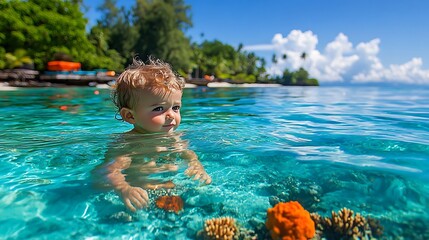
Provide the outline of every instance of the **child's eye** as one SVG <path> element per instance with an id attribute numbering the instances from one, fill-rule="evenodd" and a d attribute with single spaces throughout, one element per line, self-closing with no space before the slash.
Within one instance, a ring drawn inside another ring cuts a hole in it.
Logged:
<path id="1" fill-rule="evenodd" d="M 179 111 L 180 110 L 180 106 L 174 106 L 172 109 L 175 111 Z"/>
<path id="2" fill-rule="evenodd" d="M 153 111 L 163 111 L 163 107 L 157 107 L 152 110 Z"/>

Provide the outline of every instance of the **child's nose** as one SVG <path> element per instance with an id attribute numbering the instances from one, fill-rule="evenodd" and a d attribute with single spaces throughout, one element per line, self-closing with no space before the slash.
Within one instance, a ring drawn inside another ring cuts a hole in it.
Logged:
<path id="1" fill-rule="evenodd" d="M 174 119 L 174 117 L 172 111 L 173 110 L 168 110 L 166 113 L 166 118 L 169 119 Z"/>

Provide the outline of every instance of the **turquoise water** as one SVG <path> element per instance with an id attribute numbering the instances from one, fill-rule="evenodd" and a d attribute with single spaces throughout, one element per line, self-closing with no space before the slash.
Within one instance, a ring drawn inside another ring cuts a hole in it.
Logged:
<path id="1" fill-rule="evenodd" d="M 185 89 L 182 112 L 182 123 L 178 133 L 199 156 L 200 160 L 214 181 L 211 185 L 201 185 L 185 177 L 182 168 L 176 173 L 165 176 L 177 184 L 173 194 L 181 195 L 185 203 L 183 211 L 177 213 L 166 212 L 154 206 L 154 198 L 161 192 L 150 192 L 151 203 L 148 208 L 133 214 L 126 211 L 119 197 L 111 190 L 98 188 L 94 182 L 97 177 L 94 170 L 104 163 L 107 150 L 117 134 L 129 130 L 130 126 L 114 119 L 114 110 L 110 100 L 108 89 L 73 88 L 25 89 L 0 92 L 0 172 L 0 239 L 85 239 L 194 239 L 206 219 L 223 216 L 233 217 L 244 227 L 251 229 L 265 221 L 266 210 L 279 201 L 298 200 L 308 211 L 326 215 L 345 207 L 380 220 L 385 229 L 385 238 L 428 239 L 429 231 L 429 91 L 425 88 L 328 87 L 279 87 L 275 88 L 205 88 Z"/>

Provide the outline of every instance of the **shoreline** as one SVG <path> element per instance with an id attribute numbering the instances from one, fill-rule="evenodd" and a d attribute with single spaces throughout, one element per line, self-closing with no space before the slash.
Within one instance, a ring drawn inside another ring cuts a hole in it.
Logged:
<path id="1" fill-rule="evenodd" d="M 110 86 L 106 84 L 98 84 L 94 86 L 81 86 L 73 85 L 51 86 L 10 86 L 8 82 L 0 82 L 0 91 L 9 91 L 22 89 L 27 88 L 42 88 L 63 87 L 89 87 L 107 89 L 105 88 L 110 88 Z M 208 83 L 207 87 L 210 88 L 232 88 L 259 87 L 280 87 L 284 85 L 278 84 L 265 84 L 257 83 L 247 84 L 249 83 L 241 84 L 233 84 L 225 82 L 210 82 L 212 83 Z M 186 83 L 184 88 L 197 88 L 201 86 L 195 85 L 197 84 Z"/>
<path id="2" fill-rule="evenodd" d="M 226 82 L 209 82 L 206 87 L 211 88 L 234 88 L 257 87 L 280 87 L 284 85 L 278 84 L 274 84 L 254 83 L 250 83 L 238 84 L 234 84 Z M 196 88 L 200 86 L 198 86 L 190 83 L 186 83 L 185 88 Z"/>
<path id="3" fill-rule="evenodd" d="M 21 89 L 23 87 L 19 87 L 9 86 L 10 85 L 6 83 L 8 82 L 0 82 L 0 91 L 15 90 Z"/>
<path id="4" fill-rule="evenodd" d="M 224 87 L 279 87 L 284 85 L 278 84 L 272 84 L 266 83 L 268 84 L 262 83 L 249 83 L 237 84 L 233 84 L 225 82 L 212 82 L 207 84 L 207 86 L 211 88 Z"/>

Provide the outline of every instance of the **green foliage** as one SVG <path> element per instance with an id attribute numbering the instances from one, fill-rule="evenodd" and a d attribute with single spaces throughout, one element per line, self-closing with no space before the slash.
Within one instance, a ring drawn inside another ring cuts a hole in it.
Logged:
<path id="1" fill-rule="evenodd" d="M 117 71 L 123 71 L 123 66 L 125 62 L 125 57 L 121 56 L 119 52 L 114 49 L 110 49 L 106 39 L 103 31 L 99 27 L 95 27 L 91 29 L 88 39 L 95 48 L 96 54 L 92 56 L 90 55 L 85 58 L 88 62 L 84 63 L 92 66 L 96 65 L 96 68 L 102 68 L 111 69 Z M 97 56 L 106 56 L 102 58 L 98 58 Z"/>
<path id="2" fill-rule="evenodd" d="M 279 83 L 285 85 L 295 85 L 296 83 L 296 78 L 294 76 L 293 72 L 291 72 L 287 69 L 285 69 L 283 73 L 283 75 L 281 79 L 279 79 Z"/>
<path id="3" fill-rule="evenodd" d="M 306 80 L 305 83 L 307 86 L 319 86 L 318 80 L 314 78 L 310 78 Z"/>
<path id="4" fill-rule="evenodd" d="M 255 83 L 256 81 L 256 77 L 253 75 L 248 75 L 244 73 L 240 73 L 236 75 L 231 77 L 234 82 L 239 83 Z"/>
<path id="5" fill-rule="evenodd" d="M 6 58 L 5 53 L 6 55 L 5 49 L 2 47 L 0 47 L 0 69 L 4 69 L 6 65 Z"/>
<path id="6" fill-rule="evenodd" d="M 138 38 L 138 32 L 132 21 L 133 16 L 131 10 L 127 10 L 123 7 L 117 9 L 116 0 L 105 0 L 103 4 L 98 9 L 102 14 L 101 18 L 98 22 L 97 25 L 92 28 L 89 37 L 92 42 L 96 42 L 98 47 L 98 51 L 102 51 L 105 53 L 108 49 L 112 49 L 118 52 L 123 59 L 120 61 L 122 65 L 126 61 L 131 61 L 135 54 L 134 47 Z"/>
<path id="7" fill-rule="evenodd" d="M 277 64 L 278 63 L 277 56 L 274 54 L 273 54 L 271 59 L 272 63 Z"/>
<path id="8" fill-rule="evenodd" d="M 193 25 L 190 16 L 190 6 L 186 5 L 184 0 L 135 0 L 135 6 L 117 8 L 117 0 L 104 0 L 98 9 L 101 13 L 101 17 L 87 34 L 86 29 L 87 20 L 80 9 L 82 0 L 0 0 L 0 69 L 21 67 L 26 64 L 30 65 L 34 63 L 37 70 L 44 70 L 47 62 L 55 59 L 81 62 L 83 69 L 105 68 L 117 71 L 122 71 L 125 65 L 131 62 L 133 57 L 137 56 L 143 60 L 150 56 L 162 59 L 171 64 L 182 76 L 202 78 L 206 75 L 213 75 L 219 79 L 227 79 L 237 83 L 250 83 L 259 82 L 266 83 L 276 81 L 286 85 L 318 85 L 317 79 L 309 79 L 308 72 L 301 68 L 295 72 L 284 71 L 283 76 L 272 78 L 265 72 L 266 61 L 253 53 L 243 52 L 243 45 L 239 44 L 237 48 L 219 41 L 204 41 L 200 44 L 192 43 L 184 32 Z M 274 54 L 271 59 L 273 63 L 277 63 L 279 59 L 286 60 L 288 56 L 284 54 L 278 57 Z M 307 54 L 302 53 L 301 57 L 304 62 Z"/>
<path id="9" fill-rule="evenodd" d="M 57 0 L 34 0 L 22 1 L 14 0 L 4 1 L 0 2 L 0 40 L 0 45 L 4 48 L 6 52 L 14 52 L 18 49 L 26 49 L 29 58 L 33 59 L 37 69 L 43 70 L 47 62 L 51 60 L 54 54 L 58 52 L 63 52 L 72 56 L 75 60 L 83 63 L 83 68 L 91 68 L 98 67 L 97 61 L 108 61 L 108 57 L 104 55 L 97 55 L 95 46 L 91 44 L 86 35 L 85 28 L 87 21 L 80 10 L 79 1 Z"/>
<path id="10" fill-rule="evenodd" d="M 237 50 L 232 47 L 231 45 L 225 44 L 217 40 L 212 41 L 204 41 L 199 45 L 193 44 L 193 67 L 197 66 L 194 70 L 193 77 L 201 77 L 205 75 L 213 75 L 219 79 L 230 79 L 238 83 L 255 83 L 265 72 L 265 61 L 257 56 L 253 53 L 241 52 L 242 45 L 238 46 Z"/>
<path id="11" fill-rule="evenodd" d="M 90 41 L 97 47 L 97 52 L 102 53 L 115 58 L 121 63 L 130 63 L 133 57 L 138 57 L 145 61 L 150 56 L 154 56 L 170 63 L 178 72 L 186 74 L 192 69 L 191 56 L 192 54 L 190 41 L 185 35 L 183 31 L 192 24 L 189 16 L 189 6 L 185 5 L 182 0 L 137 0 L 135 5 L 128 10 L 123 7 L 118 8 L 115 0 L 105 0 L 98 9 L 102 14 L 96 26 L 92 27 L 89 37 Z M 117 51 L 120 55 L 113 55 L 106 52 L 108 49 Z"/>
<path id="12" fill-rule="evenodd" d="M 294 72 L 293 76 L 296 80 L 296 84 L 299 85 L 304 85 L 305 81 L 307 80 L 309 75 L 307 71 L 305 69 L 301 68 L 298 71 Z"/>
<path id="13" fill-rule="evenodd" d="M 319 85 L 317 80 L 313 78 L 309 78 L 309 74 L 308 73 L 304 68 L 300 68 L 300 69 L 294 72 L 291 72 L 287 69 L 284 70 L 283 75 L 281 78 L 276 79 L 280 84 L 285 85 L 307 86 L 319 86 Z"/>
<path id="14" fill-rule="evenodd" d="M 33 68 L 33 60 L 29 57 L 27 56 L 27 52 L 23 49 L 17 49 L 12 53 L 5 53 L 4 57 L 5 61 L 4 66 L 6 68 L 12 69 L 17 68 L 22 68 L 26 66 L 30 68 Z"/>
<path id="15" fill-rule="evenodd" d="M 189 7 L 184 4 L 183 0 L 137 0 L 137 4 L 134 9 L 134 19 L 138 34 L 138 37 L 134 49 L 141 58 L 145 59 L 149 56 L 153 56 L 164 60 L 168 62 L 177 70 L 182 70 L 187 73 L 192 67 L 191 58 L 192 53 L 190 41 L 185 35 L 183 31 L 191 25 L 191 21 L 189 15 Z"/>
<path id="16" fill-rule="evenodd" d="M 230 75 L 234 74 L 234 55 L 235 51 L 233 47 L 229 45 L 221 43 L 220 41 L 216 40 L 211 42 L 205 41 L 200 45 L 201 57 L 197 62 L 200 66 L 202 73 L 201 75 L 206 75 L 206 74 L 210 75 L 214 74 L 216 76 L 220 75 L 221 73 L 226 74 L 230 74 Z M 229 64 L 232 67 L 228 67 Z"/>

